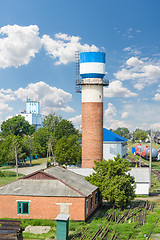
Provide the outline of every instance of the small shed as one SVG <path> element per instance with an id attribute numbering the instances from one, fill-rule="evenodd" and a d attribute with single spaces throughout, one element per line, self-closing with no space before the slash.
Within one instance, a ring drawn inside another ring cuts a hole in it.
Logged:
<path id="1" fill-rule="evenodd" d="M 124 158 L 127 156 L 127 142 L 128 140 L 120 136 L 105 128 L 103 128 L 103 157 L 105 160 L 112 159 L 118 155 L 116 154 L 120 154 L 121 157 Z"/>
<path id="2" fill-rule="evenodd" d="M 135 179 L 136 185 L 136 189 L 135 191 L 136 195 L 149 195 L 149 187 L 150 183 L 149 176 L 149 168 L 147 167 L 143 167 L 139 168 L 133 168 L 129 171 L 130 175 L 134 177 Z"/>

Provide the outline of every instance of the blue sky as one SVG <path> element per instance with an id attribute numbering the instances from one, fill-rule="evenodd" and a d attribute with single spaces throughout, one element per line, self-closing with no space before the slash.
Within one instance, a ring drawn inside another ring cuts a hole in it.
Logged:
<path id="1" fill-rule="evenodd" d="M 106 54 L 106 74 L 105 79 L 109 79 L 110 83 L 109 87 L 104 89 L 104 126 L 108 128 L 127 127 L 132 130 L 138 127 L 144 129 L 160 129 L 160 123 L 159 113 L 160 97 L 160 30 L 159 26 L 160 20 L 160 1 L 156 0 L 152 1 L 148 0 L 98 0 L 100 1 L 90 0 L 86 1 L 64 0 L 22 0 L 6 0 L 1 2 L 0 28 L 0 122 L 25 110 L 25 103 L 27 96 L 32 100 L 39 100 L 41 104 L 42 114 L 49 114 L 51 111 L 61 115 L 65 118 L 73 121 L 76 127 L 81 127 L 81 94 L 75 93 L 75 60 L 74 53 L 76 50 L 83 51 L 104 51 Z"/>

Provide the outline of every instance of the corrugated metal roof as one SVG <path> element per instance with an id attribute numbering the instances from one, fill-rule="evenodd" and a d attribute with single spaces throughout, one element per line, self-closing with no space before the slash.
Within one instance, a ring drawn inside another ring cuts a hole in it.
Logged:
<path id="1" fill-rule="evenodd" d="M 0 188 L 0 195 L 9 195 L 28 196 L 57 196 L 63 197 L 67 196 L 68 197 L 82 197 L 82 195 L 71 188 L 64 184 L 58 180 L 35 180 L 27 179 L 29 180 L 24 179 L 20 179 L 16 181 L 15 181 L 1 187 Z"/>
<path id="2" fill-rule="evenodd" d="M 62 181 L 78 191 L 86 196 L 90 195 L 91 193 L 97 189 L 98 188 L 87 181 L 86 182 L 85 177 L 58 166 L 50 168 L 49 168 L 43 171 L 57 178 L 62 180 Z"/>
<path id="3" fill-rule="evenodd" d="M 140 167 L 142 168 L 133 168 L 129 171 L 130 175 L 135 177 L 135 182 L 138 183 L 149 183 L 149 168 L 145 167 Z"/>
<path id="4" fill-rule="evenodd" d="M 128 140 L 122 137 L 115 133 L 112 133 L 114 132 L 107 130 L 109 129 L 103 128 L 103 142 L 123 142 L 128 141 Z"/>

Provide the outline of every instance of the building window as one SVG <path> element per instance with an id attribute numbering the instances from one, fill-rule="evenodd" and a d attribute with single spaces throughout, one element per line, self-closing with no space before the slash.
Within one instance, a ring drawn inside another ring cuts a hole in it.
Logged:
<path id="1" fill-rule="evenodd" d="M 18 214 L 29 214 L 29 202 L 18 202 Z"/>
<path id="2" fill-rule="evenodd" d="M 97 204 L 98 200 L 98 195 L 96 191 L 95 196 L 95 206 Z"/>
<path id="3" fill-rule="evenodd" d="M 90 202 L 90 209 L 94 208 L 93 207 L 93 197 L 91 195 Z"/>
<path id="4" fill-rule="evenodd" d="M 86 216 L 88 213 L 88 198 L 86 201 Z"/>

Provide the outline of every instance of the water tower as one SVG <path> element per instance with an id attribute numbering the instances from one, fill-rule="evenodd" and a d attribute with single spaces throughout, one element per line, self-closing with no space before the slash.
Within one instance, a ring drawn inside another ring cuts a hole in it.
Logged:
<path id="1" fill-rule="evenodd" d="M 103 86 L 107 86 L 109 84 L 104 81 L 105 71 L 105 53 L 101 52 L 81 52 L 80 55 L 80 75 L 82 79 L 81 81 L 77 81 L 76 85 L 81 87 L 82 97 L 82 168 L 92 168 L 94 165 L 94 161 L 102 161 L 103 155 Z M 80 88 L 78 88 L 79 93 Z"/>

